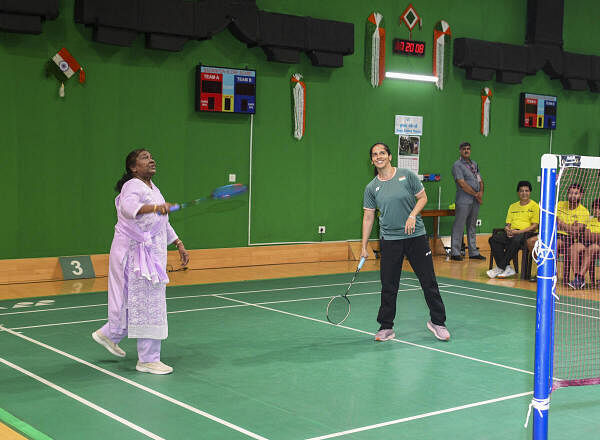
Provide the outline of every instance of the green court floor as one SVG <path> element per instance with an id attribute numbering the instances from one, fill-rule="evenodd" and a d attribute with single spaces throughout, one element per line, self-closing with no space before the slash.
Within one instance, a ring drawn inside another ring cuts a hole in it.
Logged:
<path id="1" fill-rule="evenodd" d="M 37 439 L 309 439 L 531 439 L 531 426 L 523 428 L 532 390 L 535 296 L 532 292 L 455 280 L 439 279 L 452 339 L 448 342 L 437 341 L 425 326 L 429 316 L 419 285 L 411 272 L 404 275 L 398 300 L 395 340 L 382 343 L 374 342 L 380 285 L 377 272 L 363 272 L 351 290 L 352 314 L 342 326 L 329 325 L 324 317 L 328 298 L 345 290 L 349 274 L 167 288 L 170 337 L 163 343 L 162 360 L 175 368 L 172 375 L 156 376 L 135 372 L 136 340 L 124 340 L 120 346 L 128 352 L 125 359 L 114 358 L 89 336 L 106 320 L 106 292 L 0 302 L 0 355 L 0 421 L 13 426 L 15 418 L 33 429 L 26 436 Z M 550 438 L 598 438 L 600 427 L 600 388 L 594 386 L 559 390 L 553 394 L 550 415 Z"/>

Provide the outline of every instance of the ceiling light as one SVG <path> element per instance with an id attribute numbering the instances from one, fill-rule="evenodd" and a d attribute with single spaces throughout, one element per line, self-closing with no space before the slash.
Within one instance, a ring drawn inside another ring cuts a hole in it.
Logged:
<path id="1" fill-rule="evenodd" d="M 428 82 L 435 82 L 439 81 L 437 76 L 424 75 L 395 72 L 386 72 L 385 74 L 386 78 L 410 80 Z"/>

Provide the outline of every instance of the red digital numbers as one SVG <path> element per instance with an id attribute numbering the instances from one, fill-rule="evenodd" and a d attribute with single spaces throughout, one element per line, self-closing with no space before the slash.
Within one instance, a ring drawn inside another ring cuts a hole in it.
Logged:
<path id="1" fill-rule="evenodd" d="M 417 56 L 424 56 L 425 52 L 425 42 L 407 40 L 399 39 L 394 39 L 393 46 L 393 52 L 397 54 Z"/>

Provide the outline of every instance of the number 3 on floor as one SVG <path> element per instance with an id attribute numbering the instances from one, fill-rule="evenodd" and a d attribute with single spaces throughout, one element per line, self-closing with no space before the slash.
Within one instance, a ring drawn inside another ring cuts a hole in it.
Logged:
<path id="1" fill-rule="evenodd" d="M 61 267 L 64 280 L 79 279 L 94 278 L 95 274 L 90 256 L 74 256 L 72 257 L 59 257 L 59 263 Z"/>

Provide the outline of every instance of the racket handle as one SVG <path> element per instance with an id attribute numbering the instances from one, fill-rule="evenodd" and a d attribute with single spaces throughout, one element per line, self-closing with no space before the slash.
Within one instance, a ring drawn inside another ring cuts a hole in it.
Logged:
<path id="1" fill-rule="evenodd" d="M 357 271 L 360 271 L 364 264 L 366 260 L 366 258 L 365 257 L 361 257 L 361 258 L 358 264 Z"/>
<path id="2" fill-rule="evenodd" d="M 176 204 L 172 206 L 169 209 L 170 212 L 173 212 L 181 209 L 181 208 L 180 204 Z"/>

